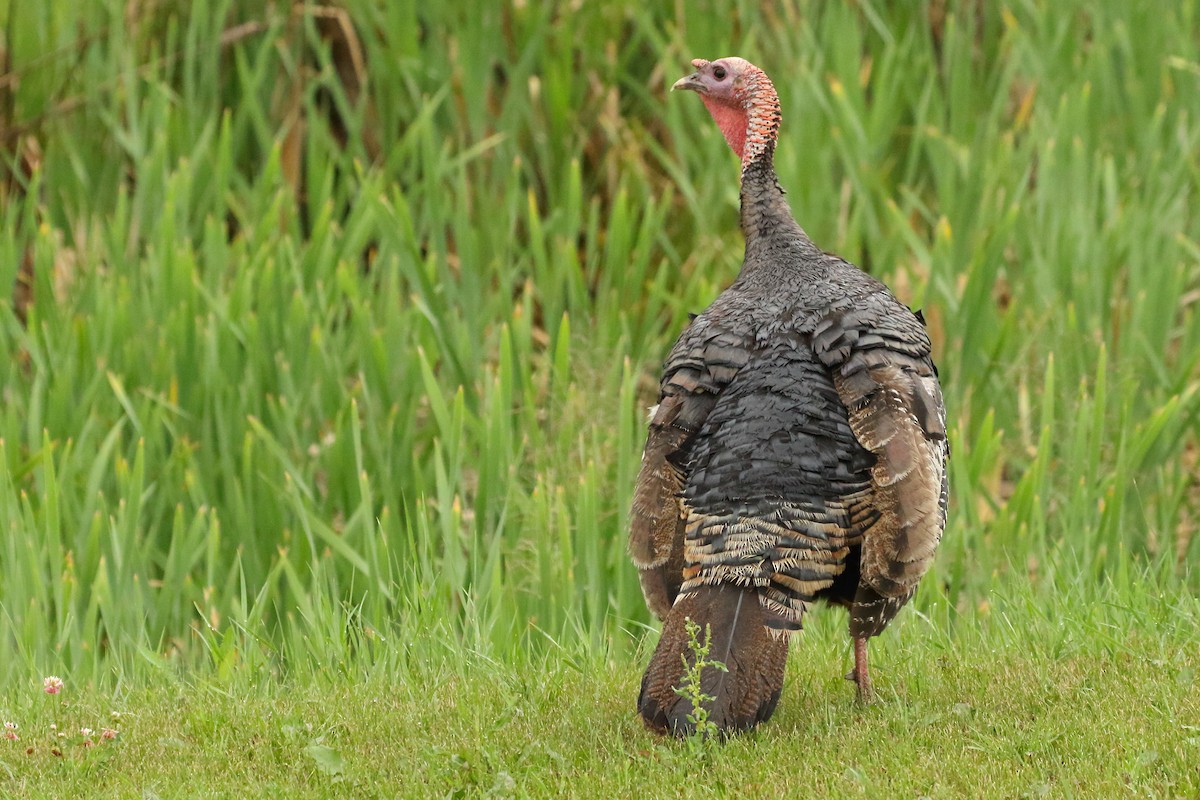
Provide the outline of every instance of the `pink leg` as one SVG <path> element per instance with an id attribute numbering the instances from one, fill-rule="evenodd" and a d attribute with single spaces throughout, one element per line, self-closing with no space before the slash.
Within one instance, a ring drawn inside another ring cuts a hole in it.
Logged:
<path id="1" fill-rule="evenodd" d="M 857 699 L 860 704 L 870 704 L 873 700 L 873 692 L 868 669 L 867 646 L 867 638 L 854 638 L 854 646 L 855 664 L 852 676 L 857 686 Z"/>

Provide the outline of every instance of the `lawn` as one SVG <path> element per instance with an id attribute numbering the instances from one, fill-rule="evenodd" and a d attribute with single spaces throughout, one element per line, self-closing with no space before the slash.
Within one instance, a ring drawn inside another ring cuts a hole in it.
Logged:
<path id="1" fill-rule="evenodd" d="M 614 3 L 216 2 L 1 3 L 0 156 L 0 717 L 19 726 L 0 748 L 0 795 L 619 796 L 627 794 L 901 796 L 1197 797 L 1200 788 L 1200 194 L 1200 3 L 1094 2 Z M 696 56 L 744 55 L 774 76 L 785 114 L 776 165 L 797 218 L 818 244 L 860 264 L 926 315 L 945 392 L 952 449 L 950 522 L 937 561 L 911 606 L 873 648 L 880 704 L 854 707 L 843 612 L 819 608 L 792 654 L 781 710 L 762 731 L 724 744 L 660 742 L 638 726 L 632 702 L 655 635 L 625 548 L 625 519 L 660 362 L 683 325 L 733 279 L 740 261 L 736 161 L 695 96 L 666 92 Z M 63 678 L 61 694 L 42 691 L 47 675 Z"/>
<path id="2" fill-rule="evenodd" d="M 193 672 L 185 679 L 165 671 L 107 692 L 70 687 L 51 697 L 35 686 L 10 697 L 23 721 L 4 758 L 6 789 L 15 796 L 563 797 L 773 797 L 798 795 L 864 797 L 1195 797 L 1200 790 L 1200 658 L 1193 636 L 1200 614 L 1193 600 L 1137 598 L 1138 610 L 1030 620 L 1018 630 L 1010 626 L 1033 598 L 1008 598 L 1003 612 L 952 636 L 914 615 L 876 651 L 879 702 L 867 708 L 854 705 L 852 685 L 840 677 L 850 662 L 840 613 L 806 630 L 790 666 L 782 705 L 770 724 L 724 744 L 663 742 L 644 730 L 630 703 L 640 677 L 638 659 L 608 657 L 582 649 L 500 660 L 448 642 L 422 645 L 420 656 L 342 672 L 302 670 L 284 680 L 245 673 L 226 681 Z"/>

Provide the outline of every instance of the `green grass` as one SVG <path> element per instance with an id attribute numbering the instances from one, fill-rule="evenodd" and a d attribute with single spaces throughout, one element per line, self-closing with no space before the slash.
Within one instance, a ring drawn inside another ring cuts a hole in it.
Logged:
<path id="1" fill-rule="evenodd" d="M 676 741 L 662 743 L 642 728 L 630 701 L 640 677 L 637 660 L 608 658 L 582 649 L 502 660 L 447 644 L 428 646 L 422 659 L 354 674 L 306 673 L 280 683 L 244 675 L 233 681 L 178 682 L 167 677 L 75 700 L 70 689 L 52 699 L 32 687 L 15 699 L 23 708 L 19 742 L 0 742 L 0 763 L 10 771 L 6 785 L 15 796 L 195 796 L 183 787 L 208 787 L 219 796 L 374 797 L 607 797 L 621 796 L 772 797 L 802 793 L 838 797 L 1193 797 L 1200 789 L 1200 655 L 1193 643 L 1200 610 L 1194 599 L 1145 600 L 1158 616 L 1136 620 L 1146 628 L 1128 628 L 1129 612 L 1108 611 L 1048 620 L 1029 615 L 1029 595 L 999 600 L 995 613 L 952 639 L 930 621 L 912 617 L 899 624 L 906 638 L 885 637 L 875 655 L 879 702 L 865 709 L 855 704 L 853 685 L 840 677 L 850 662 L 839 613 L 806 631 L 789 666 L 783 704 L 772 722 L 758 731 L 700 751 Z M 82 726 L 117 730 L 117 739 L 83 748 L 74 732 Z M 1028 620 L 1019 631 L 1010 626 L 1013 617 Z M 59 740 L 50 725 L 71 734 Z M 220 778 L 196 778 L 217 770 Z"/>
<path id="2" fill-rule="evenodd" d="M 311 740 L 272 720 L 345 715 L 344 728 L 311 721 L 347 762 L 347 786 L 365 790 L 370 763 L 401 787 L 404 763 L 439 793 L 487 794 L 504 771 L 531 796 L 587 765 L 602 787 L 662 786 L 689 766 L 673 745 L 655 746 L 629 714 L 652 633 L 625 545 L 625 518 L 659 363 L 683 324 L 733 278 L 738 262 L 736 163 L 698 101 L 665 92 L 693 56 L 745 55 L 775 76 L 786 116 L 776 164 L 798 218 L 818 243 L 861 264 L 926 313 L 945 389 L 953 443 L 951 519 L 938 560 L 899 629 L 880 639 L 882 707 L 858 713 L 847 702 L 841 616 L 825 610 L 792 663 L 780 715 L 765 731 L 715 751 L 713 770 L 731 787 L 769 777 L 770 756 L 837 740 L 843 762 L 802 759 L 794 778 L 876 795 L 1121 794 L 1126 776 L 1150 795 L 1195 795 L 1196 660 L 1200 495 L 1200 119 L 1200 10 L 1196 3 L 785 3 L 605 4 L 345 2 L 367 65 L 361 91 L 348 83 L 318 17 L 250 0 L 207 4 L 149 3 L 0 3 L 4 41 L 17 81 L 0 81 L 0 141 L 6 178 L 0 209 L 0 712 L 29 731 L 50 724 L 40 678 L 58 673 L 88 715 L 122 704 L 131 721 L 109 758 L 3 758 L 19 785 L 54 796 L 98 777 L 117 788 L 178 785 L 189 769 L 247 786 L 291 785 L 317 768 L 302 755 Z M 530 738 L 496 726 L 520 713 L 557 756 L 524 756 Z M 271 741 L 273 770 L 215 768 L 248 761 L 252 741 Z M 33 304 L 7 292 L 31 264 Z M 370 696 L 388 700 L 377 715 L 353 713 Z M 188 743 L 175 760 L 162 754 L 170 737 Z M 454 687 L 443 714 L 427 695 Z"/>

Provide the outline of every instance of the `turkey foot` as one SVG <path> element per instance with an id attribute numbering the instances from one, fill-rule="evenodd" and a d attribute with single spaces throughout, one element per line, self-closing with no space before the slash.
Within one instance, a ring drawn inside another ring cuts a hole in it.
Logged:
<path id="1" fill-rule="evenodd" d="M 868 669 L 867 648 L 867 639 L 855 637 L 854 642 L 855 665 L 852 671 L 848 672 L 845 678 L 856 683 L 857 689 L 857 702 L 861 705 L 870 705 L 874 700 L 874 695 Z"/>

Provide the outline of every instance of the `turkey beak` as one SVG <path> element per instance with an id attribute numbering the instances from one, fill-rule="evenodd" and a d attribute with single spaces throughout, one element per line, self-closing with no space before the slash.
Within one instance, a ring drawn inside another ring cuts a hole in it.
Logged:
<path id="1" fill-rule="evenodd" d="M 690 90 L 702 93 L 704 86 L 699 71 L 680 79 L 673 84 L 670 90 Z"/>

